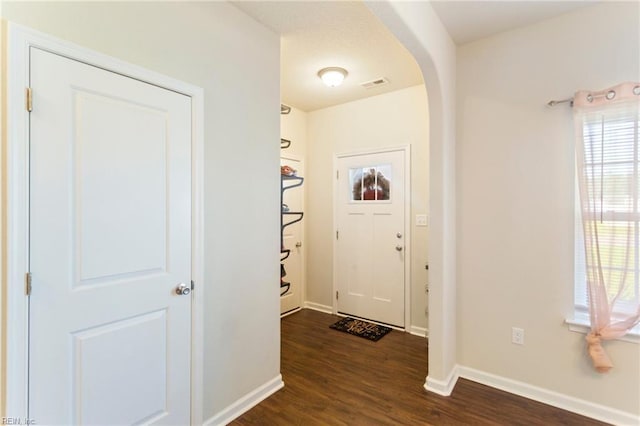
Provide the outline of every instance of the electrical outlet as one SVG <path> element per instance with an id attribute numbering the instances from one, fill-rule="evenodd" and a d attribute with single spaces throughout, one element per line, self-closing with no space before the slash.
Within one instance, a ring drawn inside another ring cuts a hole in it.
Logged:
<path id="1" fill-rule="evenodd" d="M 512 327 L 512 343 L 520 345 L 524 345 L 524 329 L 515 327 Z"/>

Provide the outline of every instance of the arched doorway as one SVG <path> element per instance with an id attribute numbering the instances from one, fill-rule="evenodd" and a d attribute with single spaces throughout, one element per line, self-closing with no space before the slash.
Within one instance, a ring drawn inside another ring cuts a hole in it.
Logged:
<path id="1" fill-rule="evenodd" d="M 430 200 L 431 219 L 430 240 L 429 355 L 429 371 L 425 386 L 427 390 L 446 395 L 450 394 L 457 379 L 455 374 L 456 358 L 456 271 L 455 184 L 455 46 L 428 2 L 367 2 L 367 5 L 414 56 L 422 70 L 429 95 L 430 137 Z"/>

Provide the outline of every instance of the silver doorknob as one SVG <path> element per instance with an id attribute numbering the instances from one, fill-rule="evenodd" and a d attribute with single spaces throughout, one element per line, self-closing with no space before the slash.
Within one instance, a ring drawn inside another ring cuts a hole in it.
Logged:
<path id="1" fill-rule="evenodd" d="M 402 233 L 398 232 L 396 235 L 396 236 L 398 239 L 402 238 Z"/>
<path id="2" fill-rule="evenodd" d="M 298 248 L 300 248 L 302 245 L 302 243 L 300 242 L 298 242 L 294 245 Z"/>
<path id="3" fill-rule="evenodd" d="M 401 251 L 403 250 L 403 247 L 399 245 L 398 244 L 395 248 L 396 250 L 400 252 Z"/>
<path id="4" fill-rule="evenodd" d="M 191 290 L 191 288 L 185 284 L 184 283 L 180 283 L 176 289 L 176 294 L 181 295 L 186 295 L 190 294 Z"/>

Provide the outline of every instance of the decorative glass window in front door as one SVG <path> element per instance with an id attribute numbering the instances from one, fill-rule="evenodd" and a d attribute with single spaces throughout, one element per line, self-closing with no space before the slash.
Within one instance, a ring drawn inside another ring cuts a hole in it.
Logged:
<path id="1" fill-rule="evenodd" d="M 349 179 L 351 190 L 351 201 L 375 201 L 390 200 L 391 165 L 380 165 L 358 168 L 351 168 L 349 171 Z"/>

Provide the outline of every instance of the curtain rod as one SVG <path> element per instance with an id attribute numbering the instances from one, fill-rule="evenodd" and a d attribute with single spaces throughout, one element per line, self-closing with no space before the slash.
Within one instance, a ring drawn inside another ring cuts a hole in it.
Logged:
<path id="1" fill-rule="evenodd" d="M 607 91 L 588 93 L 585 99 L 589 102 L 591 102 L 596 98 L 604 97 L 608 100 L 614 99 L 616 95 L 616 90 L 611 89 Z M 572 108 L 574 103 L 574 97 L 560 100 L 550 100 L 547 104 L 549 107 L 553 107 L 561 103 L 569 103 Z M 633 89 L 635 94 L 640 94 L 640 84 Z M 636 88 L 639 91 L 636 93 Z"/>
<path id="2" fill-rule="evenodd" d="M 550 107 L 553 107 L 559 104 L 565 103 L 569 103 L 570 106 L 573 107 L 573 103 L 574 99 L 573 97 L 569 98 L 568 98 L 560 100 L 550 100 L 546 105 Z"/>

